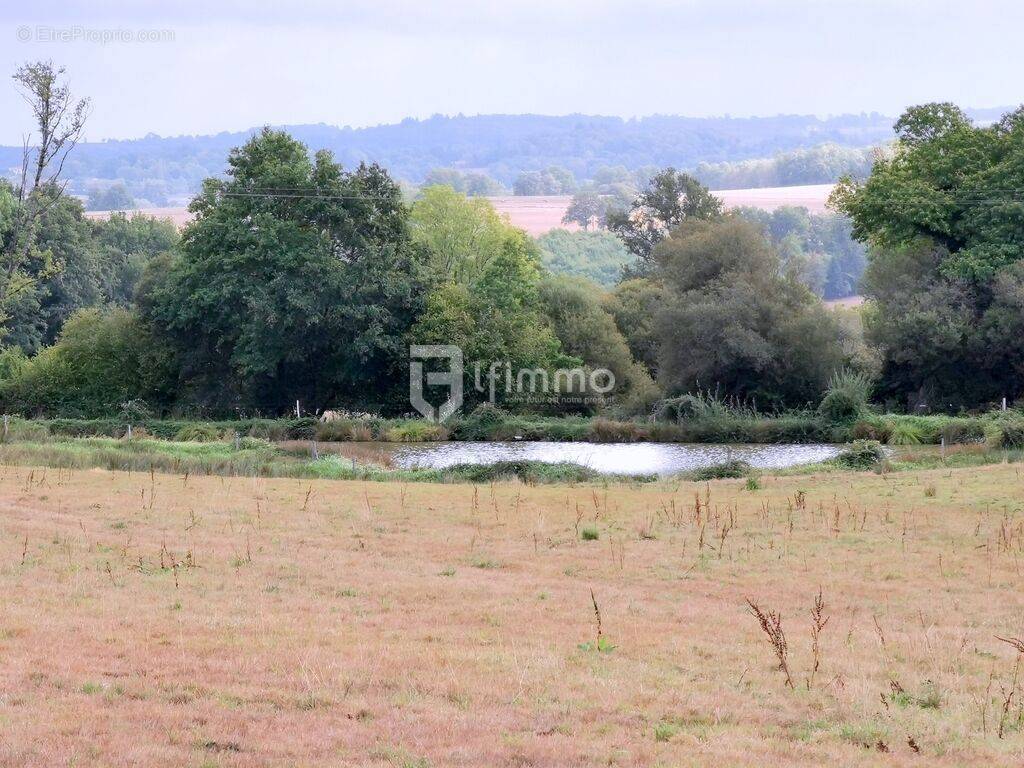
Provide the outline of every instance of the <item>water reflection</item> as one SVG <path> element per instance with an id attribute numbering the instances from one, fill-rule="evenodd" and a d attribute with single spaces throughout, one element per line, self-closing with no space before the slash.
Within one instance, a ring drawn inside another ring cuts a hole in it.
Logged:
<path id="1" fill-rule="evenodd" d="M 532 460 L 550 463 L 567 462 L 579 464 L 604 474 L 657 474 L 662 476 L 722 463 L 732 459 L 745 461 L 756 468 L 775 469 L 822 461 L 836 456 L 840 450 L 837 446 L 821 444 L 747 445 L 651 443 L 608 444 L 523 441 L 474 443 L 459 442 L 421 443 L 395 446 L 390 458 L 393 466 L 405 468 L 443 468 L 458 464 L 487 464 L 509 460 Z"/>

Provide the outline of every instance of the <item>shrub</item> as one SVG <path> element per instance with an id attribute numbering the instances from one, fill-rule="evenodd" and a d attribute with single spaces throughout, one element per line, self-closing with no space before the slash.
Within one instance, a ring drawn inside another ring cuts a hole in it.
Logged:
<path id="1" fill-rule="evenodd" d="M 353 420 L 347 419 L 337 419 L 325 422 L 319 422 L 315 428 L 315 438 L 320 441 L 327 442 L 344 442 L 353 440 L 353 434 L 356 424 Z"/>
<path id="2" fill-rule="evenodd" d="M 450 467 L 446 472 L 456 478 L 480 483 L 517 478 L 528 484 L 546 483 L 583 482 L 597 479 L 601 476 L 594 470 L 580 465 L 569 463 L 551 464 L 525 460 L 495 462 L 489 465 L 477 464 L 463 464 Z"/>
<path id="3" fill-rule="evenodd" d="M 987 444 L 992 448 L 1004 449 L 1015 448 L 1024 448 L 1024 418 L 1014 412 L 1000 412 L 989 420 L 985 427 L 985 435 Z"/>
<path id="4" fill-rule="evenodd" d="M 834 372 L 829 381 L 826 393 L 819 405 L 818 412 L 823 418 L 832 423 L 845 423 L 857 419 L 866 411 L 873 385 L 871 378 L 863 373 L 846 370 Z"/>
<path id="5" fill-rule="evenodd" d="M 488 402 L 485 402 L 476 407 L 468 416 L 456 422 L 453 426 L 452 430 L 457 439 L 472 441 L 485 440 L 494 437 L 495 433 L 508 421 L 508 414 L 500 408 Z"/>
<path id="6" fill-rule="evenodd" d="M 892 423 L 889 437 L 887 441 L 889 445 L 898 445 L 902 446 L 919 445 L 924 441 L 923 431 L 918 425 L 908 421 L 901 420 Z"/>
<path id="7" fill-rule="evenodd" d="M 945 439 L 946 444 L 954 444 L 975 443 L 983 441 L 985 437 L 984 425 L 982 421 L 977 419 L 950 419 L 941 429 L 940 436 Z"/>
<path id="8" fill-rule="evenodd" d="M 619 422 L 596 418 L 591 424 L 588 434 L 589 439 L 596 442 L 614 443 L 636 442 L 648 438 L 646 432 L 640 425 L 630 422 Z"/>
<path id="9" fill-rule="evenodd" d="M 288 438 L 288 428 L 286 423 L 280 421 L 267 419 L 253 420 L 247 431 L 248 436 L 253 438 L 272 441 L 281 441 Z"/>
<path id="10" fill-rule="evenodd" d="M 254 450 L 267 451 L 271 449 L 270 443 L 266 440 L 253 437 L 246 436 L 240 438 L 238 442 L 238 450 Z"/>
<path id="11" fill-rule="evenodd" d="M 175 434 L 174 439 L 180 442 L 214 442 L 220 440 L 222 436 L 222 432 L 210 424 L 194 423 L 183 427 Z"/>
<path id="12" fill-rule="evenodd" d="M 385 440 L 389 442 L 425 442 L 445 440 L 448 438 L 448 430 L 442 425 L 425 421 L 411 421 L 391 427 L 385 433 Z"/>
<path id="13" fill-rule="evenodd" d="M 311 417 L 301 417 L 303 418 L 292 419 L 287 422 L 286 434 L 289 439 L 298 440 L 310 440 L 315 439 L 317 426 L 319 425 L 319 421 L 315 418 Z"/>
<path id="14" fill-rule="evenodd" d="M 351 433 L 351 440 L 358 442 L 368 442 L 374 440 L 374 428 L 368 423 L 359 422 L 353 425 Z"/>
<path id="15" fill-rule="evenodd" d="M 44 442 L 48 440 L 50 436 L 50 431 L 48 427 L 45 423 L 30 420 L 18 419 L 10 419 L 9 424 L 7 438 L 9 442 L 21 441 L 28 442 Z"/>
<path id="16" fill-rule="evenodd" d="M 689 472 L 687 476 L 693 481 L 706 481 L 716 479 L 743 478 L 749 475 L 752 468 L 747 462 L 740 460 L 731 460 L 726 462 L 697 469 Z"/>
<path id="17" fill-rule="evenodd" d="M 856 440 L 847 449 L 834 459 L 835 463 L 841 466 L 854 469 L 866 469 L 873 468 L 885 459 L 885 453 L 880 443 L 870 440 Z"/>
<path id="18" fill-rule="evenodd" d="M 121 404 L 143 398 L 151 402 L 167 401 L 172 397 L 175 375 L 173 354 L 163 347 L 135 315 L 125 310 L 85 309 L 76 313 L 67 320 L 56 343 L 23 364 L 13 360 L 7 367 L 10 374 L 0 385 L 0 393 L 6 410 L 37 414 L 43 413 L 72 416 L 109 415 L 117 413 Z"/>
<path id="19" fill-rule="evenodd" d="M 872 440 L 880 442 L 888 442 L 892 432 L 892 427 L 890 423 L 880 420 L 870 420 L 860 419 L 852 427 L 850 431 L 850 437 L 854 440 Z"/>

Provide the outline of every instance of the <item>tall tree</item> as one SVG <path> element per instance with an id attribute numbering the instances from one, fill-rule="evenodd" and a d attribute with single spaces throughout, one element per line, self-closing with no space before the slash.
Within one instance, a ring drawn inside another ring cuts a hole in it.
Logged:
<path id="1" fill-rule="evenodd" d="M 1024 395 L 1024 384 L 1018 372 L 1024 368 L 1022 352 L 1010 338 L 999 338 L 996 328 L 1009 329 L 1019 265 L 1024 258 L 1024 201 L 1018 191 L 1024 187 L 1024 107 L 990 125 L 976 127 L 956 105 L 939 103 L 909 108 L 895 124 L 898 141 L 893 157 L 878 159 L 865 182 L 843 181 L 834 193 L 833 204 L 852 218 L 854 236 L 871 246 L 864 293 L 873 301 L 866 328 L 868 339 L 880 348 L 883 361 L 881 393 L 904 400 L 907 407 L 957 409 Z"/>
<path id="2" fill-rule="evenodd" d="M 33 113 L 37 134 L 26 134 L 19 184 L 13 191 L 13 200 L 2 205 L 11 209 L 0 233 L 0 326 L 6 328 L 12 308 L 36 283 L 40 276 L 60 269 L 45 252 L 38 252 L 36 238 L 38 224 L 47 211 L 61 199 L 66 183 L 60 179 L 66 158 L 77 143 L 85 126 L 89 105 L 88 99 L 75 100 L 64 78 L 65 70 L 46 60 L 26 64 L 17 69 L 13 77 L 16 86 Z M 28 269 L 29 264 L 34 258 L 44 262 L 45 269 Z"/>
<path id="3" fill-rule="evenodd" d="M 281 131 L 265 129 L 229 155 L 227 179 L 209 179 L 190 207 L 196 218 L 183 233 L 180 258 L 171 267 L 166 283 L 155 286 L 142 303 L 154 327 L 167 329 L 179 351 L 186 397 L 196 403 L 223 410 L 237 408 L 283 411 L 300 398 L 308 409 L 333 406 L 399 408 L 407 377 L 402 371 L 409 328 L 418 311 L 420 265 L 408 234 L 408 215 L 397 186 L 380 167 L 362 165 L 353 172 L 344 172 L 324 150 L 311 160 L 305 146 Z"/>
<path id="4" fill-rule="evenodd" d="M 474 279 L 501 250 L 504 243 L 514 232 L 513 228 L 499 216 L 487 200 L 480 198 L 469 198 L 447 186 L 427 187 L 413 206 L 410 219 L 413 240 L 428 251 L 430 269 L 436 279 L 466 282 Z"/>
<path id="5" fill-rule="evenodd" d="M 654 268 L 651 257 L 655 246 L 665 238 L 669 232 L 687 220 L 708 220 L 721 216 L 723 204 L 693 177 L 672 168 L 668 168 L 651 178 L 647 186 L 636 199 L 628 211 L 609 211 L 606 216 L 608 229 L 621 238 L 629 250 L 637 256 L 637 264 L 629 269 L 633 275 L 641 276 Z"/>
<path id="6" fill-rule="evenodd" d="M 647 413 L 660 394 L 645 367 L 634 360 L 626 340 L 606 306 L 607 298 L 599 286 L 580 278 L 564 276 L 550 276 L 541 282 L 540 294 L 545 311 L 565 352 L 581 359 L 590 368 L 607 368 L 615 377 L 614 396 L 622 412 Z"/>
<path id="7" fill-rule="evenodd" d="M 705 388 L 775 406 L 801 406 L 818 400 L 830 375 L 844 363 L 839 325 L 814 295 L 793 275 L 783 271 L 779 257 L 758 227 L 732 214 L 712 221 L 693 219 L 684 223 L 654 249 L 657 276 L 666 289 L 664 301 L 656 310 L 654 324 L 659 342 L 658 365 L 659 384 L 669 393 L 683 393 Z"/>

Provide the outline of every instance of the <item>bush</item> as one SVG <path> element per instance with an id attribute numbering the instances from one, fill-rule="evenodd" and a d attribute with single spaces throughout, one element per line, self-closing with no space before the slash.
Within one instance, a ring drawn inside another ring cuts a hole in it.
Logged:
<path id="1" fill-rule="evenodd" d="M 20 441 L 29 442 L 46 442 L 50 436 L 50 431 L 46 424 L 30 420 L 18 419 L 11 419 L 9 422 L 7 438 L 7 442 L 16 442 Z"/>
<path id="2" fill-rule="evenodd" d="M 947 444 L 961 444 L 982 442 L 985 438 L 984 423 L 977 419 L 950 419 L 942 428 L 940 434 Z"/>
<path id="3" fill-rule="evenodd" d="M 222 436 L 221 431 L 209 424 L 195 423 L 183 427 L 174 435 L 174 440 L 180 442 L 214 442 L 220 440 Z"/>
<path id="4" fill-rule="evenodd" d="M 892 423 L 889 437 L 887 441 L 889 445 L 897 445 L 901 446 L 920 445 L 924 440 L 923 431 L 920 426 L 908 421 L 901 420 Z"/>
<path id="5" fill-rule="evenodd" d="M 750 464 L 741 460 L 731 460 L 726 462 L 697 469 L 686 474 L 689 479 L 696 481 L 706 481 L 716 479 L 742 478 L 749 476 L 752 470 Z"/>
<path id="6" fill-rule="evenodd" d="M 648 434 L 640 425 L 630 422 L 618 422 L 597 418 L 592 421 L 587 437 L 592 441 L 603 443 L 620 443 L 637 442 L 648 438 Z"/>
<path id="7" fill-rule="evenodd" d="M 872 379 L 865 374 L 848 370 L 836 371 L 831 377 L 826 392 L 818 407 L 819 414 L 830 423 L 847 423 L 860 417 L 866 410 L 873 387 Z"/>
<path id="8" fill-rule="evenodd" d="M 458 440 L 477 441 L 493 439 L 495 434 L 509 419 L 508 414 L 500 408 L 488 402 L 485 402 L 476 407 L 469 416 L 455 422 L 452 429 L 453 434 Z"/>
<path id="9" fill-rule="evenodd" d="M 390 428 L 385 433 L 385 440 L 389 442 L 425 442 L 447 440 L 449 431 L 442 425 L 425 421 L 410 421 Z"/>
<path id="10" fill-rule="evenodd" d="M 0 383 L 0 397 L 6 410 L 25 413 L 73 416 L 108 416 L 119 412 L 120 406 L 131 401 L 164 402 L 172 398 L 175 376 L 174 355 L 160 345 L 142 322 L 129 311 L 89 309 L 76 312 L 65 324 L 58 341 L 21 365 L 12 359 L 7 367 L 10 376 Z"/>
<path id="11" fill-rule="evenodd" d="M 343 442 L 352 441 L 356 424 L 354 420 L 348 419 L 334 419 L 334 420 L 318 423 L 315 429 L 315 439 L 325 442 Z"/>
<path id="12" fill-rule="evenodd" d="M 855 440 L 871 440 L 881 442 L 887 442 L 892 433 L 892 425 L 884 421 L 872 421 L 861 419 L 856 422 L 851 429 L 850 433 L 850 437 Z"/>
<path id="13" fill-rule="evenodd" d="M 1024 419 L 1017 412 L 999 412 L 989 420 L 985 427 L 986 443 L 992 448 L 1001 449 L 1024 448 Z"/>
<path id="14" fill-rule="evenodd" d="M 885 459 L 885 453 L 880 443 L 870 440 L 855 440 L 849 448 L 834 459 L 835 463 L 846 468 L 859 469 L 869 469 L 874 467 Z"/>
<path id="15" fill-rule="evenodd" d="M 460 479 L 472 482 L 485 483 L 499 480 L 518 479 L 528 484 L 547 483 L 566 483 L 591 481 L 602 477 L 596 471 L 580 465 L 569 463 L 552 464 L 525 460 L 495 462 L 491 465 L 475 464 L 463 464 L 450 467 L 446 473 Z"/>
<path id="16" fill-rule="evenodd" d="M 286 434 L 288 439 L 299 440 L 311 440 L 316 438 L 316 430 L 319 424 L 318 419 L 311 417 L 301 417 L 303 418 L 292 419 L 287 422 Z"/>
<path id="17" fill-rule="evenodd" d="M 247 431 L 248 436 L 257 439 L 272 441 L 281 441 L 288 439 L 288 425 L 280 421 L 268 419 L 260 419 L 252 421 Z"/>

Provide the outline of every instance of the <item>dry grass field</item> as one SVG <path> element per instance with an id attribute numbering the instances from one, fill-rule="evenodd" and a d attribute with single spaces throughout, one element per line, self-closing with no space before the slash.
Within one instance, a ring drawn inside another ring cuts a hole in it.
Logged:
<path id="1" fill-rule="evenodd" d="M 581 228 L 574 224 L 563 224 L 562 219 L 572 200 L 571 196 L 510 196 L 488 197 L 496 211 L 503 215 L 515 226 L 522 229 L 532 236 L 539 236 L 553 229 L 560 228 L 577 231 Z M 772 211 L 781 206 L 803 206 L 813 213 L 822 213 L 826 211 L 826 201 L 834 185 L 825 184 L 782 187 L 715 191 L 727 207 L 748 206 Z M 179 228 L 187 224 L 192 218 L 186 207 L 140 209 L 139 213 L 163 219 L 169 219 Z M 110 215 L 110 211 L 88 211 L 85 216 L 92 219 L 107 219 Z"/>
<path id="2" fill-rule="evenodd" d="M 1024 759 L 1020 657 L 1006 638 L 1024 637 L 1021 559 L 1024 548 L 1024 479 L 1017 464 L 885 475 L 845 473 L 762 478 L 762 489 L 749 490 L 738 480 L 638 486 L 493 486 L 319 482 L 0 467 L 0 766 L 369 766 L 1012 765 Z M 780 615 L 791 686 L 747 599 Z"/>

